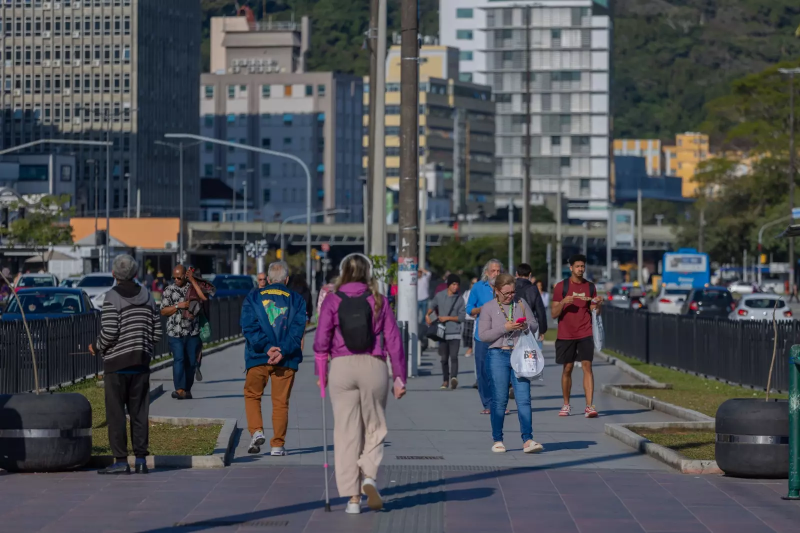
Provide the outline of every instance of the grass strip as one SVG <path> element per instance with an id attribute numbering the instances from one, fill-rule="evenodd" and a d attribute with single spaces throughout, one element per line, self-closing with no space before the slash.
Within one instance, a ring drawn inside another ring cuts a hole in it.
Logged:
<path id="1" fill-rule="evenodd" d="M 634 392 L 699 412 L 714 417 L 719 406 L 727 400 L 733 398 L 765 398 L 766 392 L 728 384 L 716 380 L 704 378 L 690 374 L 655 365 L 646 364 L 636 359 L 622 355 L 609 349 L 604 351 L 627 363 L 634 368 L 660 382 L 671 384 L 673 389 L 629 389 Z M 786 394 L 771 393 L 769 398 L 788 398 Z"/>
<path id="2" fill-rule="evenodd" d="M 150 422 L 149 435 L 150 445 L 149 450 L 152 455 L 211 455 L 215 448 L 217 439 L 222 428 L 220 424 L 193 426 L 178 426 L 167 424 Z M 83 394 L 89 401 L 92 408 L 92 455 L 111 455 L 106 422 L 106 414 L 103 388 L 97 386 L 97 379 L 92 379 L 58 390 L 57 393 L 65 393 L 69 392 Z M 132 455 L 132 447 L 128 430 L 128 452 Z"/>
<path id="3" fill-rule="evenodd" d="M 683 455 L 689 459 L 698 460 L 715 460 L 715 432 L 711 431 L 701 431 L 688 429 L 671 428 L 659 430 L 631 430 L 655 443 L 671 449 Z"/>

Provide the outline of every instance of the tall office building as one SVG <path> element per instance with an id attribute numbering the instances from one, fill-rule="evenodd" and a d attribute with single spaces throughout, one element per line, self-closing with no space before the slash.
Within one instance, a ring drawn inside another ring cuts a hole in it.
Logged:
<path id="1" fill-rule="evenodd" d="M 496 204 L 504 207 L 511 197 L 520 206 L 523 179 L 525 175 L 526 131 L 530 127 L 531 203 L 543 203 L 545 195 L 554 195 L 559 189 L 568 201 L 570 218 L 580 220 L 606 220 L 609 195 L 609 68 L 611 23 L 606 0 L 546 0 L 526 1 L 478 0 L 442 0 L 440 7 L 440 37 L 442 44 L 460 48 L 460 79 L 490 85 L 496 101 Z M 530 122 L 526 116 L 526 102 L 530 100 Z"/>
<path id="2" fill-rule="evenodd" d="M 201 14 L 198 0 L 171 0 L 167 3 L 142 0 L 4 0 L 0 6 L 0 40 L 3 56 L 0 69 L 3 90 L 0 102 L 0 150 L 44 138 L 105 141 L 107 136 L 113 144 L 109 154 L 111 215 L 119 217 L 135 210 L 139 190 L 142 215 L 177 216 L 179 207 L 175 199 L 178 188 L 179 159 L 176 151 L 153 144 L 169 132 L 198 133 L 197 119 Z M 75 191 L 74 204 L 79 215 L 105 214 L 107 153 L 105 147 L 58 144 L 34 146 L 23 153 L 76 154 Z M 184 202 L 187 218 L 195 218 L 199 213 L 199 193 L 197 151 L 185 153 Z"/>
<path id="3" fill-rule="evenodd" d="M 348 211 L 325 219 L 345 222 L 362 220 L 363 200 L 361 180 L 361 128 L 363 81 L 360 77 L 330 72 L 305 72 L 305 54 L 308 48 L 310 23 L 305 16 L 299 23 L 288 21 L 256 21 L 247 16 L 211 19 L 211 73 L 202 75 L 200 86 L 200 127 L 203 135 L 289 154 L 302 160 L 311 173 L 313 211 L 340 209 Z M 244 193 L 243 182 L 247 183 L 248 220 L 273 221 L 306 214 L 307 177 L 301 165 L 287 158 L 207 144 L 201 148 L 201 174 L 203 179 L 219 179 L 236 191 Z M 213 221 L 220 214 L 208 210 L 206 218 Z M 238 212 L 234 218 L 241 220 L 244 213 Z"/>

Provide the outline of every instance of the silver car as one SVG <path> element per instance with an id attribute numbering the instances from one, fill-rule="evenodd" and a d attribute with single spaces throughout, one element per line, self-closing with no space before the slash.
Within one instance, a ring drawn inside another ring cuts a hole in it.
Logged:
<path id="1" fill-rule="evenodd" d="M 639 298 L 643 301 L 643 291 L 632 283 L 624 283 L 619 285 L 615 285 L 606 295 L 606 305 L 627 309 L 631 307 L 631 296 Z"/>
<path id="2" fill-rule="evenodd" d="M 776 321 L 789 321 L 793 320 L 793 314 L 787 303 L 779 295 L 761 293 L 761 294 L 744 295 L 733 310 L 728 317 L 731 320 L 766 320 L 771 321 L 773 317 L 773 312 Z"/>

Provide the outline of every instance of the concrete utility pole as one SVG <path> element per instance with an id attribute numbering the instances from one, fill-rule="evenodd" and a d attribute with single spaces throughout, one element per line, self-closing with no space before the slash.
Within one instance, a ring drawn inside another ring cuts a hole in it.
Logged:
<path id="1" fill-rule="evenodd" d="M 638 235 L 637 242 L 637 255 L 638 279 L 641 287 L 644 288 L 645 280 L 643 278 L 643 228 L 642 205 L 642 193 L 641 189 L 638 189 L 637 196 L 637 230 Z"/>
<path id="2" fill-rule="evenodd" d="M 508 211 L 508 272 L 512 274 L 514 273 L 514 233 L 513 229 L 514 217 L 514 206 L 513 197 L 509 198 Z"/>
<path id="3" fill-rule="evenodd" d="M 418 145 L 418 58 L 419 49 L 418 34 L 418 0 L 401 0 L 401 107 L 400 166 L 398 268 L 398 320 L 407 323 L 410 341 L 409 366 L 413 376 L 417 360 L 418 332 L 417 301 L 418 251 L 419 239 L 418 230 L 419 166 Z"/>
<path id="4" fill-rule="evenodd" d="M 373 153 L 375 158 L 373 169 L 374 175 L 372 185 L 372 218 L 371 241 L 371 255 L 387 256 L 386 219 L 385 153 L 385 95 L 386 61 L 387 17 L 387 0 L 378 0 L 378 9 L 376 53 L 376 78 L 370 89 L 374 88 L 375 102 L 374 132 L 375 140 Z"/>
<path id="5" fill-rule="evenodd" d="M 370 19 L 365 41 L 370 60 L 369 73 L 368 116 L 368 157 L 366 181 L 366 196 L 369 200 L 365 201 L 364 212 L 367 228 L 365 250 L 365 254 L 369 254 L 371 249 L 372 221 L 373 214 L 372 197 L 375 175 L 374 171 L 375 161 L 375 119 L 376 103 L 377 59 L 376 41 L 378 20 L 378 6 L 379 0 L 370 0 Z"/>
<path id="6" fill-rule="evenodd" d="M 111 182 L 110 178 L 111 168 L 111 145 L 110 136 L 111 122 L 110 109 L 105 110 L 107 120 L 106 139 L 106 225 L 105 256 L 105 266 L 104 271 L 110 272 L 111 269 L 110 248 L 111 235 L 110 230 L 110 186 Z"/>
<path id="7" fill-rule="evenodd" d="M 555 279 L 562 279 L 563 261 L 562 243 L 563 239 L 562 234 L 562 203 L 561 180 L 559 177 L 557 180 L 556 217 L 556 248 L 555 271 Z"/>
<path id="8" fill-rule="evenodd" d="M 248 192 L 248 182 L 249 181 L 245 180 L 242 182 L 243 186 L 243 211 L 244 215 L 243 219 L 244 237 L 243 236 L 242 274 L 247 275 L 247 256 L 246 252 L 247 238 L 247 230 L 248 216 L 247 212 Z"/>
<path id="9" fill-rule="evenodd" d="M 453 156 L 453 196 L 452 201 L 453 215 L 457 217 L 461 212 L 461 200 L 460 195 L 461 183 L 461 148 L 460 144 L 461 140 L 460 129 L 461 110 L 457 108 L 454 113 Z"/>
<path id="10" fill-rule="evenodd" d="M 525 150 L 524 169 L 525 175 L 523 179 L 522 194 L 522 216 L 521 263 L 529 263 L 530 251 L 530 197 L 531 187 L 530 178 L 531 156 L 531 96 L 530 92 L 531 60 L 530 38 L 531 30 L 531 8 L 529 4 L 525 10 L 525 24 L 526 28 L 525 35 L 525 108 Z"/>

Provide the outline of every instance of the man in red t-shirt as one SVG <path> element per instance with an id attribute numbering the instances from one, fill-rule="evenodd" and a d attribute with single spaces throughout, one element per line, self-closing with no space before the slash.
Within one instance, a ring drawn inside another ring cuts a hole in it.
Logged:
<path id="1" fill-rule="evenodd" d="M 594 348 L 591 311 L 598 310 L 601 302 L 594 285 L 583 278 L 586 268 L 586 256 L 578 254 L 569 258 L 571 277 L 556 284 L 553 290 L 553 304 L 551 312 L 553 318 L 558 320 L 558 327 L 556 345 L 556 363 L 563 365 L 562 378 L 562 388 L 564 404 L 558 416 L 569 416 L 571 411 L 570 400 L 572 381 L 572 372 L 576 361 L 580 361 L 584 377 L 583 381 L 586 403 L 584 414 L 586 418 L 596 418 L 598 414 L 592 402 L 594 385 L 592 366 Z"/>

